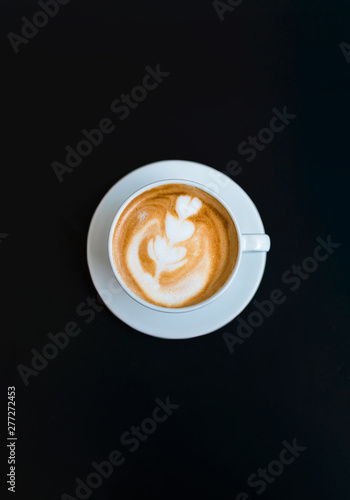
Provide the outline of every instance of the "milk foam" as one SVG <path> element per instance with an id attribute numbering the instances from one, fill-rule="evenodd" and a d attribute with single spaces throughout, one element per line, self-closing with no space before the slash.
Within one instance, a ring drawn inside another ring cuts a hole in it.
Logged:
<path id="1" fill-rule="evenodd" d="M 234 266 L 238 250 L 234 246 L 236 232 L 231 219 L 220 203 L 202 190 L 190 186 L 173 184 L 154 188 L 133 200 L 123 213 L 115 230 L 113 246 L 114 261 L 125 283 L 138 295 L 149 302 L 166 307 L 181 307 L 204 300 L 217 291 L 227 279 Z"/>
<path id="2" fill-rule="evenodd" d="M 206 258 L 182 277 L 178 279 L 176 283 L 169 286 L 160 286 L 160 277 L 163 272 L 172 272 L 188 263 L 186 256 L 188 249 L 177 244 L 190 239 L 195 232 L 195 224 L 185 219 L 198 212 L 202 205 L 200 199 L 187 196 L 178 196 L 176 204 L 176 210 L 178 218 L 167 212 L 165 220 L 165 237 L 157 236 L 149 240 L 147 247 L 149 257 L 155 262 L 156 271 L 154 276 L 144 271 L 141 264 L 139 253 L 139 249 L 142 242 L 147 236 L 149 228 L 154 225 L 161 226 L 161 221 L 155 218 L 149 221 L 137 231 L 131 240 L 127 252 L 127 263 L 129 270 L 138 286 L 155 302 L 161 302 L 167 306 L 175 306 L 187 300 L 197 294 L 205 285 L 208 279 L 209 271 L 208 259 Z"/>

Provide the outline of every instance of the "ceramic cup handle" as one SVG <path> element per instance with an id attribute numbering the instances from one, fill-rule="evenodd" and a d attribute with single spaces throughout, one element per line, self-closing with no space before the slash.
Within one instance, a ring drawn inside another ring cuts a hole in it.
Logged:
<path id="1" fill-rule="evenodd" d="M 270 250 L 270 237 L 265 234 L 241 234 L 242 244 L 242 252 L 266 252 Z"/>

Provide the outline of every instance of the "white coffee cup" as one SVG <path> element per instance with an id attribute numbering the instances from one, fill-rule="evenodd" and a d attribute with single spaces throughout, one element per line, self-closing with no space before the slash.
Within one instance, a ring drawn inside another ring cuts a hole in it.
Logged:
<path id="1" fill-rule="evenodd" d="M 235 216 L 228 204 L 216 193 L 207 187 L 196 182 L 180 179 L 169 179 L 151 183 L 138 190 L 126 199 L 117 212 L 110 227 L 108 242 L 108 253 L 111 267 L 118 282 L 127 294 L 137 302 L 142 305 L 156 311 L 166 313 L 177 313 L 190 312 L 205 306 L 212 302 L 228 289 L 235 277 L 241 264 L 242 254 L 246 252 L 267 252 L 270 248 L 270 239 L 268 235 L 264 234 L 242 234 Z M 114 263 L 113 254 L 113 237 L 116 225 L 121 215 L 130 202 L 139 195 L 153 188 L 167 184 L 183 184 L 196 187 L 208 193 L 220 202 L 229 214 L 237 230 L 238 242 L 238 254 L 236 262 L 230 276 L 226 282 L 217 292 L 207 299 L 197 304 L 185 307 L 167 307 L 159 306 L 144 300 L 134 293 L 125 283 L 121 277 Z"/>

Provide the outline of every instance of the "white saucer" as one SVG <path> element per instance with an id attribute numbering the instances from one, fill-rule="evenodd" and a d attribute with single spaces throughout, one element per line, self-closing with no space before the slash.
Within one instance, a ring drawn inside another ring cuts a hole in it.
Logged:
<path id="1" fill-rule="evenodd" d="M 222 327 L 239 315 L 252 299 L 262 279 L 266 260 L 266 252 L 243 253 L 241 265 L 235 278 L 227 290 L 209 305 L 188 313 L 169 314 L 152 310 L 139 304 L 122 289 L 115 279 L 109 262 L 107 245 L 110 226 L 117 211 L 127 197 L 143 186 L 152 182 L 167 179 L 188 179 L 206 186 L 217 192 L 231 208 L 236 217 L 242 233 L 264 233 L 264 227 L 257 209 L 246 193 L 232 180 L 227 176 L 210 167 L 193 162 L 178 160 L 167 160 L 153 163 L 137 169 L 122 178 L 107 192 L 94 213 L 89 230 L 87 244 L 87 259 L 92 280 L 97 291 L 112 313 L 134 329 L 156 337 L 171 339 L 186 339 L 210 333 Z"/>

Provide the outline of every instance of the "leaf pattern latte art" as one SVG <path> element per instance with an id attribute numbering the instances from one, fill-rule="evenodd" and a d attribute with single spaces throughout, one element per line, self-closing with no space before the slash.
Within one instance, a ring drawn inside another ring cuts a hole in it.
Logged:
<path id="1" fill-rule="evenodd" d="M 182 195 L 177 198 L 176 205 L 176 210 L 178 217 L 173 216 L 168 211 L 165 219 L 166 237 L 163 238 L 158 235 L 150 240 L 148 244 L 148 253 L 151 259 L 155 262 L 156 268 L 154 279 L 158 281 L 160 274 L 164 271 L 172 271 L 184 265 L 187 261 L 186 257 L 187 249 L 182 246 L 178 246 L 177 244 L 187 240 L 192 237 L 195 231 L 195 227 L 193 223 L 187 219 L 198 212 L 203 203 L 197 198 L 193 198 L 187 195 Z"/>

